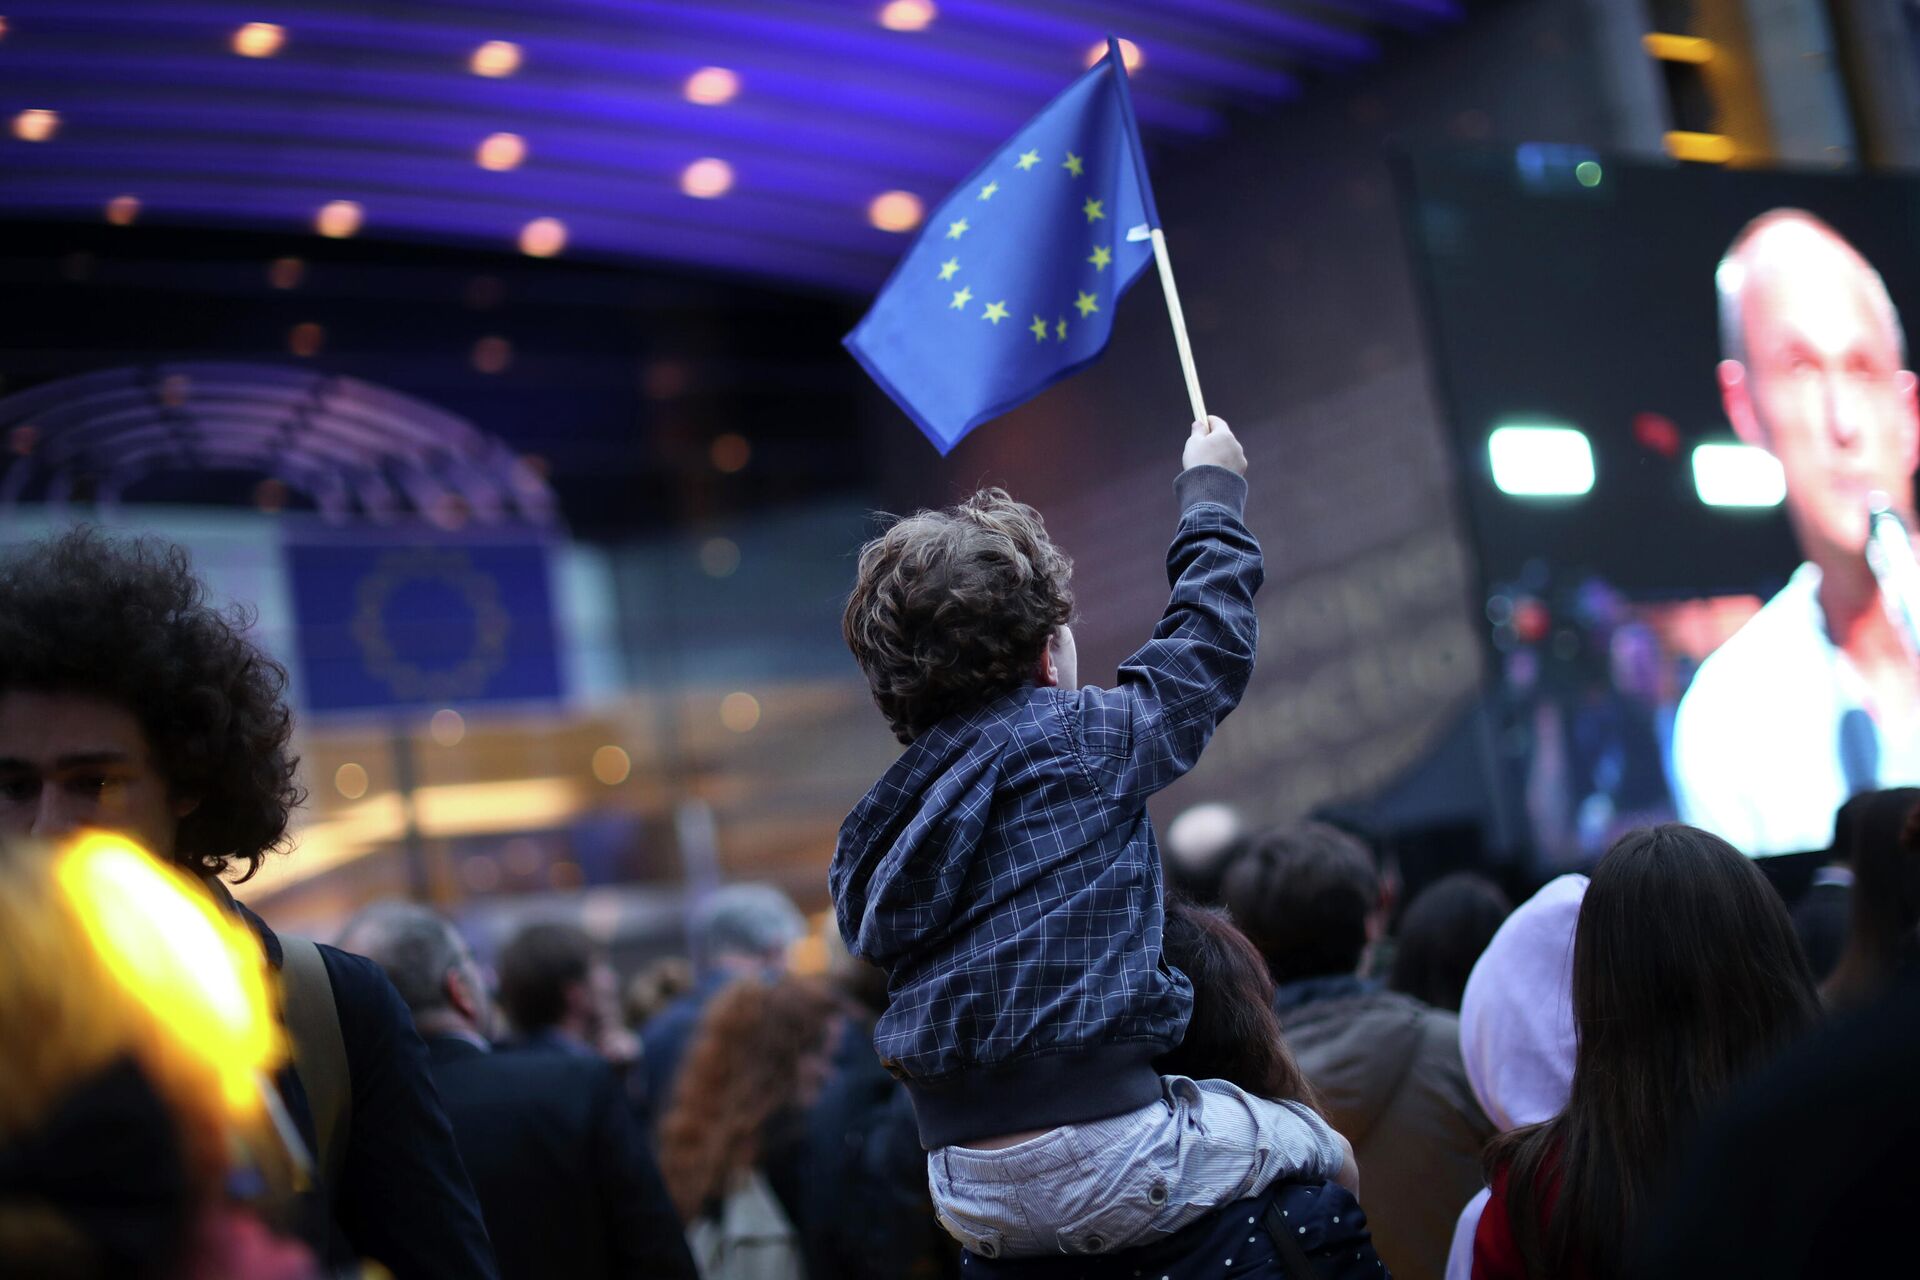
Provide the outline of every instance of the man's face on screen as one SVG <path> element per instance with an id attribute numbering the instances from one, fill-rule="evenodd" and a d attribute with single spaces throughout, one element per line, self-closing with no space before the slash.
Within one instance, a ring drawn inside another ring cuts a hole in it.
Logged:
<path id="1" fill-rule="evenodd" d="M 1920 419 L 1916 416 L 1913 374 L 1906 372 L 1892 317 L 1876 280 L 1850 248 L 1819 228 L 1790 223 L 1763 230 L 1745 256 L 1741 299 L 1747 361 L 1722 364 L 1721 378 L 1736 431 L 1774 454 L 1785 472 L 1787 510 L 1804 552 L 1811 557 L 1860 554 L 1866 543 L 1868 496 L 1876 490 L 1890 494 L 1897 509 L 1910 516 Z"/>

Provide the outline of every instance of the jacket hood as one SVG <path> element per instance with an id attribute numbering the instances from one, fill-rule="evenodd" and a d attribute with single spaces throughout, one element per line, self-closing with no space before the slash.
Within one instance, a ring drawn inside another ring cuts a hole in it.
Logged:
<path id="1" fill-rule="evenodd" d="M 1550 882 L 1506 919 L 1473 969 L 1464 992 L 1460 1017 L 1461 1049 L 1468 1082 L 1489 1118 L 1503 1131 L 1548 1120 L 1567 1104 L 1574 1069 L 1576 1040 L 1571 1004 L 1571 969 L 1575 928 L 1588 879 L 1583 875 L 1564 875 Z"/>
<path id="2" fill-rule="evenodd" d="M 966 858 L 979 843 L 1000 766 L 999 751 L 978 749 L 985 738 L 1008 736 L 1007 724 L 992 712 L 1011 700 L 1032 698 L 1035 688 L 1018 690 L 983 713 L 949 718 L 916 738 L 852 810 L 841 826 L 829 877 L 840 932 L 853 954 L 886 966 L 893 958 L 883 940 L 940 933 L 960 903 L 899 894 L 902 868 L 910 864 L 920 873 L 938 870 L 948 858 Z"/>
<path id="3" fill-rule="evenodd" d="M 1281 1011 L 1283 1031 L 1305 1074 L 1321 1094 L 1330 1122 L 1357 1148 L 1361 1147 L 1409 1074 L 1425 1038 L 1437 1023 L 1428 1007 L 1408 996 L 1378 990 L 1341 997 L 1316 1000 Z"/>

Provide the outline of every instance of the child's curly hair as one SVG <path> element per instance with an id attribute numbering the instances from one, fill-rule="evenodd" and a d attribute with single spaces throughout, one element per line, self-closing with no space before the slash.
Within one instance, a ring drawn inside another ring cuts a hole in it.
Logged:
<path id="1" fill-rule="evenodd" d="M 1039 513 L 996 487 L 982 490 L 952 509 L 919 512 L 898 522 L 861 549 L 856 582 L 843 617 L 843 633 L 897 739 L 905 744 L 951 714 L 977 708 L 1029 681 L 1052 632 L 1072 617 L 1071 562 L 1049 539 Z"/>

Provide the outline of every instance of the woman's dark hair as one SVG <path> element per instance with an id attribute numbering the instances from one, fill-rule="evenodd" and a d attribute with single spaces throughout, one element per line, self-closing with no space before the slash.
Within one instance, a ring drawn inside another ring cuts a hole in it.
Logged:
<path id="1" fill-rule="evenodd" d="M 1259 1097 L 1302 1102 L 1319 1110 L 1320 1100 L 1288 1049 L 1274 1006 L 1275 987 L 1259 953 L 1223 911 L 1174 897 L 1167 904 L 1163 951 L 1166 962 L 1186 973 L 1192 984 L 1195 1004 L 1183 1039 L 1177 1047 L 1154 1060 L 1156 1071 L 1199 1079 L 1223 1079 Z"/>
<path id="2" fill-rule="evenodd" d="M 980 707 L 1028 682 L 1053 631 L 1072 617 L 1071 562 L 1049 539 L 1039 513 L 997 488 L 988 488 L 950 509 L 920 512 L 897 523 L 861 548 L 855 584 L 843 614 L 843 633 L 897 739 L 906 744 L 947 716 Z"/>
<path id="3" fill-rule="evenodd" d="M 199 802 L 177 825 L 175 860 L 200 874 L 222 874 L 242 863 L 246 880 L 285 839 L 290 811 L 305 798 L 295 781 L 296 757 L 289 752 L 291 716 L 284 702 L 286 672 L 245 638 L 253 617 L 240 605 L 224 612 L 211 606 L 183 548 L 154 539 L 109 539 L 94 529 L 82 528 L 15 551 L 0 562 L 0 694 L 13 689 L 92 696 L 126 708 L 138 718 L 171 796 Z"/>
<path id="4" fill-rule="evenodd" d="M 1404 914 L 1398 936 L 1398 945 L 1388 983 L 1390 988 L 1410 995 L 1434 1007 L 1457 1012 L 1473 966 L 1513 907 L 1498 885 L 1476 872 L 1455 872 L 1438 879 L 1416 895 Z"/>
<path id="5" fill-rule="evenodd" d="M 1841 811 L 1851 819 L 1838 824 L 1849 846 L 1835 849 L 1851 863 L 1854 879 L 1849 895 L 1848 933 L 1841 957 L 1822 990 L 1828 1001 L 1837 1006 L 1853 1006 L 1867 1002 L 1887 985 L 1900 965 L 1915 951 L 1915 929 L 1920 923 L 1920 788 L 1897 788 L 1856 795 Z"/>
<path id="6" fill-rule="evenodd" d="M 1729 1088 L 1815 1021 L 1820 1011 L 1811 975 L 1783 903 L 1761 872 L 1725 841 L 1690 826 L 1671 824 L 1627 834 L 1597 864 L 1582 904 L 1574 942 L 1571 997 L 1579 1047 L 1568 1104 L 1553 1120 L 1498 1135 L 1488 1149 L 1488 1173 L 1507 1167 L 1507 1210 L 1529 1275 L 1538 1278 L 1576 1274 L 1608 1280 L 1621 1274 L 1622 1244 L 1675 1145 Z"/>

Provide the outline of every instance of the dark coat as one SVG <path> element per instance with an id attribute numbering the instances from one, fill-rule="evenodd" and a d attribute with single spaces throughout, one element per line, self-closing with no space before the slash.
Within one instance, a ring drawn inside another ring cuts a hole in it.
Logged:
<path id="1" fill-rule="evenodd" d="M 537 1051 L 491 1053 L 468 1039 L 438 1035 L 429 1041 L 433 1073 L 485 1215 L 503 1280 L 566 1276 L 569 1280 L 694 1278 L 695 1272 L 682 1230 L 655 1162 L 637 1132 L 619 1079 L 608 1064 L 589 1057 Z"/>
<path id="2" fill-rule="evenodd" d="M 1335 1184 L 1282 1181 L 1260 1195 L 1220 1208 L 1157 1244 L 1107 1254 L 1078 1257 L 994 1260 L 965 1253 L 961 1275 L 967 1280 L 1134 1280 L 1138 1277 L 1158 1277 L 1162 1280 L 1387 1280 L 1388 1271 L 1373 1248 L 1365 1212 L 1349 1193 Z M 1273 1236 L 1289 1231 L 1310 1269 L 1307 1273 L 1289 1266 Z"/>
<path id="3" fill-rule="evenodd" d="M 1321 1094 L 1327 1121 L 1353 1145 L 1380 1254 L 1402 1280 L 1441 1280 L 1460 1208 L 1484 1186 L 1480 1155 L 1494 1131 L 1466 1080 L 1456 1016 L 1397 993 L 1380 991 L 1351 978 L 1310 980 L 1281 987 L 1277 1007 L 1285 1036 L 1303 1072 Z"/>
<path id="4" fill-rule="evenodd" d="M 397 1280 L 491 1280 L 498 1275 L 481 1214 L 428 1069 L 427 1053 L 407 1008 L 383 972 L 373 961 L 323 945 L 318 947 L 331 985 L 351 1081 L 351 1121 L 339 1185 L 334 1191 L 331 1223 L 316 1225 L 311 1235 L 325 1263 L 336 1267 L 367 1259 L 380 1261 Z M 289 1065 L 276 1081 L 294 1121 L 312 1150 L 314 1145 L 311 1104 L 297 1072 Z M 285 956 L 278 938 L 256 915 L 238 907 L 261 940 L 270 965 L 278 971 Z"/>

